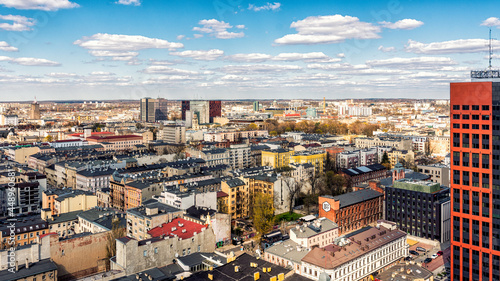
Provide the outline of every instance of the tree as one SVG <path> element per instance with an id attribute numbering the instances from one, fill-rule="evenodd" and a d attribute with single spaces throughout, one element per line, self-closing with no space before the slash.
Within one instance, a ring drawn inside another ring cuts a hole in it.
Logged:
<path id="1" fill-rule="evenodd" d="M 47 135 L 44 139 L 45 142 L 49 142 L 53 141 L 53 137 L 51 135 Z"/>
<path id="2" fill-rule="evenodd" d="M 297 181 L 292 177 L 291 177 L 288 172 L 288 175 L 282 177 L 283 182 L 285 185 L 285 190 L 288 194 L 287 193 L 287 198 L 289 205 L 289 213 L 292 214 L 295 201 L 299 195 L 303 187 L 304 183 L 303 181 Z"/>
<path id="3" fill-rule="evenodd" d="M 136 128 L 140 130 L 140 129 L 144 128 L 144 125 L 140 123 L 136 123 Z"/>
<path id="4" fill-rule="evenodd" d="M 313 170 L 308 173 L 308 180 L 310 184 L 311 188 L 311 192 L 313 195 L 317 193 L 318 189 L 318 183 L 319 183 L 321 179 L 320 178 L 315 172 L 314 170 Z"/>
<path id="5" fill-rule="evenodd" d="M 107 237 L 106 250 L 106 258 L 110 258 L 116 255 L 116 239 L 125 236 L 126 230 L 125 228 L 120 227 L 120 221 L 118 218 L 114 218 L 112 222 L 112 230 L 108 233 Z"/>
<path id="6" fill-rule="evenodd" d="M 344 177 L 338 174 L 336 174 L 332 171 L 327 171 L 323 176 L 324 184 L 325 182 L 324 188 L 322 191 L 323 195 L 329 195 L 336 196 L 345 193 L 344 186 L 346 186 L 346 181 Z"/>
<path id="7" fill-rule="evenodd" d="M 274 224 L 274 198 L 266 194 L 260 192 L 256 192 L 253 197 L 253 211 L 252 217 L 254 226 L 258 233 L 262 235 L 269 232 L 272 228 Z"/>
<path id="8" fill-rule="evenodd" d="M 381 164 L 387 168 L 389 171 L 391 168 L 391 166 L 389 158 L 387 154 L 387 152 L 384 152 L 381 162 Z"/>

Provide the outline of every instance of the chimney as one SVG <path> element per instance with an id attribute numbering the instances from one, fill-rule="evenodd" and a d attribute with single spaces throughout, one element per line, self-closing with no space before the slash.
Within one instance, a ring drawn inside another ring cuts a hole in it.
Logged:
<path id="1" fill-rule="evenodd" d="M 29 263 L 28 258 L 26 258 L 25 263 L 26 270 L 27 269 L 29 269 Z"/>
<path id="2" fill-rule="evenodd" d="M 18 262 L 17 259 L 15 263 L 16 271 L 16 273 L 19 269 L 18 268 Z"/>

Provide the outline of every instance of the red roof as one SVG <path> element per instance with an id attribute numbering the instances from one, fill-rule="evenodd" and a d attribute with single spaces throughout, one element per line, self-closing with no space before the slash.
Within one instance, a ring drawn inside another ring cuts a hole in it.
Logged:
<path id="1" fill-rule="evenodd" d="M 103 132 L 91 132 L 91 136 L 100 135 L 114 135 L 114 133 L 105 131 Z M 84 133 L 75 133 L 73 134 L 68 135 L 70 136 L 79 137 L 83 137 Z"/>
<path id="2" fill-rule="evenodd" d="M 134 135 L 106 135 L 102 136 L 91 136 L 86 139 L 104 139 L 106 140 L 115 139 L 134 138 L 138 138 L 142 139 L 142 136 Z"/>
<path id="3" fill-rule="evenodd" d="M 222 191 L 218 191 L 217 194 L 217 198 L 224 197 L 230 196 L 228 194 Z"/>
<path id="4" fill-rule="evenodd" d="M 42 238 L 49 235 L 57 235 L 57 233 L 55 232 L 51 232 L 49 233 L 44 234 L 38 236 L 41 238 Z"/>
<path id="5" fill-rule="evenodd" d="M 207 225 L 205 225 L 193 222 L 180 218 L 176 218 L 169 223 L 165 223 L 148 231 L 147 233 L 153 237 L 159 237 L 163 235 L 171 237 L 175 235 L 180 238 L 185 239 L 191 238 L 195 232 L 199 234 L 202 230 L 207 228 Z"/>
<path id="6" fill-rule="evenodd" d="M 80 139 L 68 139 L 66 140 L 58 140 L 51 142 L 53 143 L 57 143 L 72 142 L 77 142 L 82 140 Z"/>

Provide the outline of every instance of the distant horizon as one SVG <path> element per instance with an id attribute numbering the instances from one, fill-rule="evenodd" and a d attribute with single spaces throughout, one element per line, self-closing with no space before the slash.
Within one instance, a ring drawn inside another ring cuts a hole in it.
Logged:
<path id="1" fill-rule="evenodd" d="M 236 100 L 250 97 L 256 99 L 346 98 L 390 98 L 449 99 L 449 82 L 470 82 L 470 71 L 487 69 L 489 56 L 489 28 L 493 38 L 500 38 L 500 20 L 495 13 L 498 8 L 498 1 L 482 1 L 481 5 L 468 1 L 332 1 L 322 0 L 311 2 L 293 1 L 271 2 L 260 0 L 211 1 L 111 0 L 94 1 L 88 0 L 0 0 L 0 82 L 2 86 L 2 100 L 31 100 L 34 95 L 41 100 L 67 100 L 69 96 L 81 100 L 137 100 L 144 96 L 158 96 L 168 99 L 199 99 Z M 493 69 L 499 68 L 500 40 L 491 39 Z"/>

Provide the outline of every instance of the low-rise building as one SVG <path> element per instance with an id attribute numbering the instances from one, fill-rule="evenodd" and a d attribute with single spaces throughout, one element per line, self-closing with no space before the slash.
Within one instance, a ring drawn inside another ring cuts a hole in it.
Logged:
<path id="1" fill-rule="evenodd" d="M 301 151 L 292 153 L 290 157 L 289 163 L 292 164 L 292 163 L 303 164 L 310 164 L 314 166 L 316 171 L 316 173 L 321 174 L 323 173 L 326 161 L 327 155 L 327 153 L 323 151 L 314 151 L 305 150 Z"/>
<path id="2" fill-rule="evenodd" d="M 0 271 L 0 280 L 5 281 L 35 281 L 39 280 L 48 281 L 57 281 L 57 266 L 51 259 L 47 258 L 34 263 L 27 261 L 24 263 L 19 263 L 16 261 L 14 266 L 12 267 L 13 271 L 8 269 Z"/>
<path id="3" fill-rule="evenodd" d="M 438 183 L 442 186 L 446 186 L 449 187 L 450 185 L 450 167 L 447 165 L 437 164 L 433 164 L 435 165 L 417 165 L 418 172 L 430 176 L 430 181 L 437 183 Z M 476 161 L 479 163 L 479 160 Z"/>
<path id="4" fill-rule="evenodd" d="M 327 246 L 323 248 L 315 247 L 302 258 L 301 271 L 302 276 L 315 280 L 328 280 L 323 278 L 328 278 L 331 280 L 346 281 L 357 280 L 368 280 L 369 276 L 384 270 L 400 261 L 408 255 L 408 245 L 406 241 L 407 235 L 405 232 L 395 229 L 389 229 L 381 226 L 379 227 L 371 227 L 351 235 L 345 237 L 340 243 Z"/>
<path id="5" fill-rule="evenodd" d="M 359 229 L 366 226 L 377 222 L 377 220 L 382 219 L 383 209 L 383 194 L 371 189 L 364 189 L 333 197 L 328 195 L 319 197 L 319 217 L 325 217 L 334 222 L 339 226 L 339 233 L 343 233 Z"/>
<path id="6" fill-rule="evenodd" d="M 153 228 L 173 219 L 179 217 L 183 217 L 183 210 L 161 203 L 154 199 L 151 199 L 146 201 L 139 207 L 128 209 L 126 213 L 127 215 L 127 235 L 138 240 L 142 240 L 147 238 L 147 232 Z"/>
<path id="7" fill-rule="evenodd" d="M 337 224 L 330 220 L 324 217 L 323 217 L 311 222 L 305 223 L 302 225 L 298 225 L 294 228 L 290 229 L 290 239 L 297 243 L 297 244 L 306 248 L 312 248 L 313 246 L 324 247 L 334 242 L 334 241 L 339 235 L 339 228 Z"/>
<path id="8" fill-rule="evenodd" d="M 42 235 L 48 232 L 48 223 L 44 220 L 43 220 L 38 216 L 33 216 L 29 217 L 25 217 L 16 221 L 11 221 L 7 224 L 0 226 L 0 242 L 0 249 L 9 248 L 12 246 L 17 247 L 28 245 L 37 242 L 37 236 Z M 14 224 L 16 228 L 10 228 L 9 224 Z"/>
<path id="9" fill-rule="evenodd" d="M 345 169 L 341 170 L 340 173 L 346 180 L 348 186 L 356 186 L 361 184 L 366 183 L 371 180 L 378 180 L 386 178 L 388 174 L 387 168 L 380 164 L 372 164 L 374 165 L 363 166 L 355 168 Z"/>

